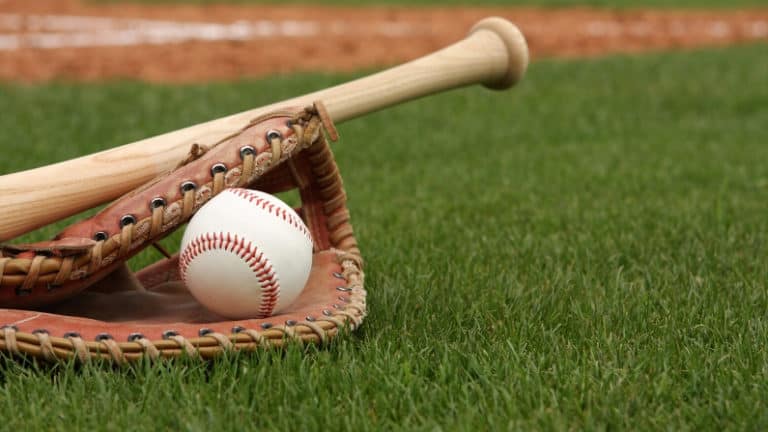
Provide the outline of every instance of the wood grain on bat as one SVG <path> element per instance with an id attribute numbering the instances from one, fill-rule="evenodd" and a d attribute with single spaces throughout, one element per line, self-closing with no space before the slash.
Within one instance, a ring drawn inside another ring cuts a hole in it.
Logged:
<path id="1" fill-rule="evenodd" d="M 342 122 L 393 105 L 420 97 L 458 87 L 480 83 L 492 88 L 506 88 L 521 79 L 527 67 L 528 59 L 527 47 L 523 36 L 513 24 L 500 18 L 488 18 L 478 23 L 464 40 L 421 58 L 376 74 L 323 90 L 156 136 L 90 155 L 0 177 L 0 240 L 6 240 L 116 198 L 174 167 L 185 156 L 193 143 L 210 145 L 238 130 L 251 119 L 279 107 L 307 105 L 322 99 L 333 121 Z"/>

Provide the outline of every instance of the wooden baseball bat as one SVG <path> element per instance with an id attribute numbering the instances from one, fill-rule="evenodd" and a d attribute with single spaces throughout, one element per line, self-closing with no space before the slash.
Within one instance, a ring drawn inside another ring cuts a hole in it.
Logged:
<path id="1" fill-rule="evenodd" d="M 192 126 L 90 155 L 25 171 L 0 176 L 0 241 L 7 240 L 116 198 L 176 166 L 187 155 L 192 143 L 212 144 L 238 130 L 251 119 L 282 106 L 303 106 L 318 100 L 323 101 L 331 118 L 336 122 L 342 122 L 393 105 L 453 88 L 479 83 L 494 89 L 505 89 L 522 79 L 528 64 L 528 49 L 524 38 L 516 26 L 505 19 L 493 17 L 479 21 L 465 39 L 429 55 L 379 73 L 309 94 Z"/>

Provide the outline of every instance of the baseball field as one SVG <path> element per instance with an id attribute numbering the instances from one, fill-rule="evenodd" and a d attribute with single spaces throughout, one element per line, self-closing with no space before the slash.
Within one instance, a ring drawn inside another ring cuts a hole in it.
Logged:
<path id="1" fill-rule="evenodd" d="M 4 355 L 0 359 L 1 430 L 661 430 L 765 430 L 768 426 L 768 35 L 768 9 L 762 0 L 621 0 L 543 0 L 470 2 L 340 1 L 308 6 L 292 1 L 171 1 L 165 2 L 0 0 L 0 175 L 70 159 L 335 85 L 428 53 L 463 37 L 478 18 L 497 14 L 517 23 L 528 38 L 532 61 L 524 80 L 512 90 L 498 92 L 475 86 L 433 95 L 337 125 L 341 139 L 332 147 L 344 180 L 352 221 L 365 263 L 368 314 L 362 326 L 324 346 L 297 346 L 257 352 L 227 353 L 212 361 L 186 358 L 121 367 L 105 364 L 49 363 Z M 233 37 L 225 26 L 264 19 L 313 24 L 296 34 L 277 31 L 249 39 Z M 78 215 L 13 241 L 45 240 L 82 215 Z M 137 269 L 161 257 L 150 250 L 129 262 Z M 179 249 L 180 231 L 162 242 L 171 252 Z M 219 29 L 204 39 L 198 35 L 202 24 Z"/>

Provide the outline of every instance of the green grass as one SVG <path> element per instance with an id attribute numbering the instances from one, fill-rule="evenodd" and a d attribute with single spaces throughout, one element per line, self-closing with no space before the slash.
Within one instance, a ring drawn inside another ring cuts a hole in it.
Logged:
<path id="1" fill-rule="evenodd" d="M 672 8 L 717 8 L 730 9 L 740 7 L 768 7 L 768 0 L 482 0 L 476 1 L 460 0 L 329 0 L 315 1 L 311 2 L 307 0 L 159 0 L 163 3 L 176 4 L 248 4 L 252 5 L 267 4 L 318 4 L 352 6 L 364 5 L 369 6 L 404 6 L 408 7 L 419 6 L 529 6 L 558 7 L 576 7 L 589 6 L 613 8 L 640 8 L 649 7 Z M 93 2 L 126 3 L 158 3 L 158 0 L 89 0 Z"/>
<path id="2" fill-rule="evenodd" d="M 0 365 L 0 409 L 7 430 L 151 429 L 156 430 L 436 430 L 577 429 L 765 430 L 768 425 L 765 403 L 768 398 L 768 259 L 766 204 L 768 197 L 768 61 L 765 44 L 732 49 L 577 61 L 536 62 L 521 87 L 506 94 L 471 88 L 421 100 L 341 125 L 342 140 L 334 146 L 347 187 L 354 222 L 366 261 L 370 314 L 361 330 L 325 348 L 233 356 L 208 365 L 185 361 L 125 370 L 64 366 L 43 369 L 8 361 Z M 0 171 L 5 172 L 76 156 L 338 82 L 349 77 L 308 75 L 224 84 L 173 87 L 130 83 L 91 85 L 2 86 L 3 113 L 0 117 Z"/>

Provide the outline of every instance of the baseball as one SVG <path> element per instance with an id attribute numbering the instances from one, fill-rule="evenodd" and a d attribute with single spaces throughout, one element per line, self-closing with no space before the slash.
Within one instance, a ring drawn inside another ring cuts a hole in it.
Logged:
<path id="1" fill-rule="evenodd" d="M 273 315 L 292 303 L 302 291 L 308 279 L 312 263 L 313 244 L 309 230 L 295 211 L 284 202 L 267 193 L 248 189 L 234 188 L 224 190 L 199 209 L 189 222 L 182 240 L 179 261 L 180 275 L 190 292 L 203 306 L 224 317 L 232 319 L 258 318 Z"/>

